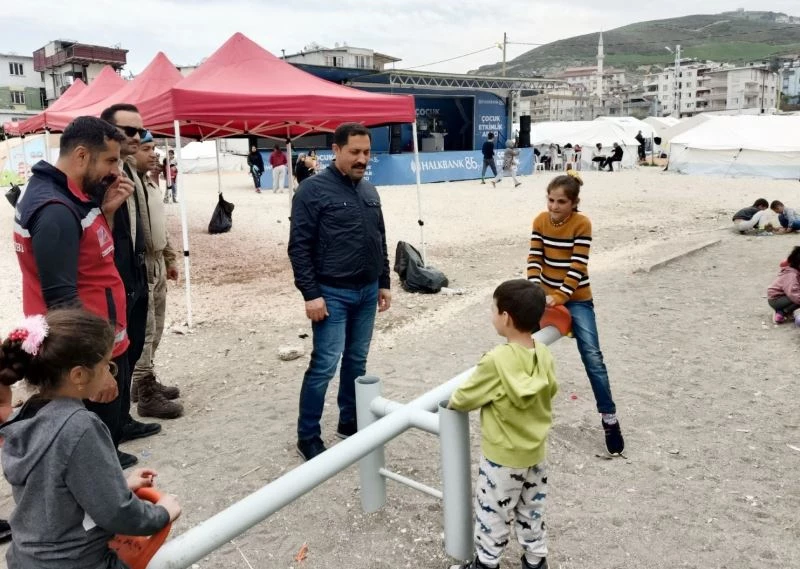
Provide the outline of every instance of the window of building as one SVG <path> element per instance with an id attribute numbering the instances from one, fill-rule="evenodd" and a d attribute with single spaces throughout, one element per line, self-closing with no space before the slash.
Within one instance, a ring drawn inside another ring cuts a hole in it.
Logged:
<path id="1" fill-rule="evenodd" d="M 25 95 L 24 91 L 14 91 L 10 91 L 12 104 L 19 105 L 25 105 Z"/>
<path id="2" fill-rule="evenodd" d="M 20 76 L 24 75 L 24 71 L 23 64 L 21 63 L 9 62 L 10 75 L 15 76 Z"/>

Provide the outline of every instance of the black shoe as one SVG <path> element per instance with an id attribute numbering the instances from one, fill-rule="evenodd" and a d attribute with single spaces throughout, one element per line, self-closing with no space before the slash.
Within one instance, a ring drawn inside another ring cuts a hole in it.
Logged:
<path id="1" fill-rule="evenodd" d="M 620 426 L 618 421 L 612 425 L 607 424 L 606 422 L 601 420 L 601 422 L 605 432 L 605 442 L 607 450 L 610 454 L 619 454 L 623 452 L 625 447 L 624 443 L 624 439 L 622 435 Z"/>
<path id="2" fill-rule="evenodd" d="M 134 455 L 117 450 L 118 459 L 123 470 L 130 468 L 138 463 L 138 458 Z"/>
<path id="3" fill-rule="evenodd" d="M 357 433 L 358 431 L 357 421 L 352 421 L 345 423 L 339 422 L 337 427 L 336 436 L 341 439 L 344 440 Z"/>
<path id="4" fill-rule="evenodd" d="M 131 418 L 123 427 L 120 442 L 121 443 L 137 439 L 144 438 L 157 434 L 162 430 L 162 426 L 157 423 L 145 423 L 137 421 Z"/>
<path id="5" fill-rule="evenodd" d="M 319 437 L 314 437 L 316 438 L 305 440 L 298 440 L 296 447 L 299 455 L 306 461 L 311 460 L 322 453 L 327 450 L 323 442 Z"/>
<path id="6" fill-rule="evenodd" d="M 11 528 L 7 520 L 0 520 L 0 544 L 11 540 L 12 536 Z"/>
<path id="7" fill-rule="evenodd" d="M 451 565 L 448 569 L 498 569 L 499 565 L 497 566 L 491 566 L 483 564 L 477 557 L 469 562 L 464 563 Z"/>
<path id="8" fill-rule="evenodd" d="M 537 565 L 532 565 L 528 562 L 524 554 L 521 558 L 521 569 L 550 569 L 546 558 L 542 558 Z"/>

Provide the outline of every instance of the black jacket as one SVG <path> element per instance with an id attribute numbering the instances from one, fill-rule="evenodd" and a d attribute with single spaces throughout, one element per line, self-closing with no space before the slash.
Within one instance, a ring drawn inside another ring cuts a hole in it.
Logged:
<path id="1" fill-rule="evenodd" d="M 145 259 L 145 242 L 141 216 L 139 209 L 147 204 L 138 204 L 138 195 L 134 192 L 133 196 L 137 204 L 135 219 L 136 225 L 136 241 L 132 239 L 131 222 L 127 201 L 115 212 L 113 230 L 115 263 L 126 290 L 128 313 L 138 299 L 148 295 L 148 289 Z M 132 180 L 135 174 L 128 164 L 124 164 L 124 169 L 127 176 Z"/>
<path id="2" fill-rule="evenodd" d="M 483 143 L 482 148 L 482 153 L 485 160 L 493 159 L 495 153 L 494 140 L 488 140 Z"/>
<path id="3" fill-rule="evenodd" d="M 291 225 L 288 252 L 294 273 L 295 283 L 306 301 L 322 297 L 320 285 L 356 289 L 377 281 L 380 288 L 390 288 L 390 274 L 384 222 L 379 195 L 375 187 L 364 179 L 355 185 L 349 177 L 342 174 L 332 165 L 320 173 L 304 181 L 293 198 L 291 214 Z"/>
<path id="4" fill-rule="evenodd" d="M 256 151 L 255 153 L 252 152 L 248 154 L 247 160 L 247 164 L 251 167 L 255 165 L 259 171 L 264 172 L 265 170 L 263 159 L 260 152 Z"/>

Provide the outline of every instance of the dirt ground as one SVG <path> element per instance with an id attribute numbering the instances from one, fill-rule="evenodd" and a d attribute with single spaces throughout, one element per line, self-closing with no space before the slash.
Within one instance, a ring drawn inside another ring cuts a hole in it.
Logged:
<path id="1" fill-rule="evenodd" d="M 780 262 L 798 241 L 797 236 L 745 237 L 729 231 L 731 213 L 761 197 L 800 207 L 800 184 L 796 181 L 688 177 L 642 168 L 618 173 L 586 173 L 581 206 L 594 222 L 594 241 L 590 265 L 600 333 L 626 443 L 626 459 L 604 459 L 602 432 L 590 389 L 573 341 L 565 338 L 553 345 L 561 389 L 550 444 L 548 514 L 550 565 L 555 569 L 800 568 L 800 389 L 796 375 L 800 331 L 789 325 L 773 326 L 764 294 Z M 185 512 L 172 531 L 177 535 L 299 465 L 294 448 L 297 399 L 308 356 L 287 363 L 277 360 L 279 346 L 300 346 L 310 352 L 310 328 L 286 258 L 289 195 L 254 194 L 245 174 L 223 175 L 225 197 L 236 204 L 233 232 L 213 237 L 205 232 L 216 198 L 216 175 L 187 176 L 195 328 L 188 334 L 174 333 L 187 318 L 183 289 L 171 288 L 167 319 L 170 326 L 156 359 L 159 377 L 182 388 L 186 417 L 164 423 L 163 434 L 123 446 L 159 472 L 160 487 L 179 496 Z M 523 275 L 531 217 L 544 208 L 544 189 L 550 176 L 538 173 L 516 189 L 463 182 L 422 186 L 428 261 L 445 272 L 462 296 L 404 294 L 395 279 L 393 309 L 378 317 L 368 371 L 383 378 L 385 396 L 406 402 L 474 364 L 482 353 L 499 342 L 488 319 L 491 290 L 503 280 Z M 360 512 L 357 468 L 352 467 L 196 564 L 201 568 L 380 568 L 446 566 L 440 503 L 390 481 L 387 507 L 373 515 Z M 410 431 L 387 446 L 387 467 L 439 487 L 437 440 L 424 432 Z M 414 187 L 384 187 L 381 192 L 392 254 L 399 239 L 419 244 L 417 195 Z M 0 249 L 0 322 L 6 332 L 21 314 L 19 272 L 11 243 L 12 215 L 7 205 L 0 226 L 9 246 Z M 323 437 L 331 445 L 337 419 L 334 382 L 323 419 Z M 713 240 L 720 242 L 647 273 L 648 266 Z M 5 484 L 0 485 L 0 517 L 9 515 L 14 505 Z M 169 205 L 173 241 L 181 246 L 178 206 Z M 520 550 L 516 542 L 508 547 L 503 567 L 518 567 Z M 479 420 L 472 416 L 473 464 L 479 457 Z M 293 556 L 307 543 L 308 559 L 297 563 Z"/>

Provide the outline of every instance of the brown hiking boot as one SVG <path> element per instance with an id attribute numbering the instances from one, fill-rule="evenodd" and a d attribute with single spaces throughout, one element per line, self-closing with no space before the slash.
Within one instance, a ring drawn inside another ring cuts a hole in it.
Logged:
<path id="1" fill-rule="evenodd" d="M 139 380 L 138 391 L 138 401 L 137 408 L 138 414 L 142 417 L 152 417 L 164 419 L 174 419 L 183 415 L 183 406 L 179 403 L 166 399 L 162 393 L 155 387 L 156 381 L 154 377 L 147 377 Z"/>
<path id="2" fill-rule="evenodd" d="M 161 393 L 166 400 L 173 400 L 180 397 L 180 389 L 175 386 L 166 386 L 156 379 L 155 375 L 148 375 L 145 379 L 153 378 L 155 389 Z M 139 380 L 135 379 L 132 383 L 131 390 L 131 401 L 135 403 L 139 400 Z"/>

